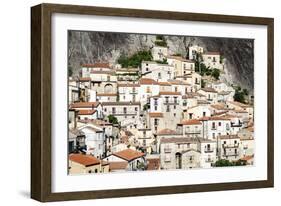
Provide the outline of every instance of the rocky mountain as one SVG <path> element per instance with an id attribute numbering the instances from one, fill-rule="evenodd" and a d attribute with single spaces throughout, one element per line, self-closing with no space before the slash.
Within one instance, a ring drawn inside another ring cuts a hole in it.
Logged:
<path id="1" fill-rule="evenodd" d="M 69 45 L 68 52 L 68 63 L 74 74 L 78 73 L 81 64 L 88 63 L 93 63 L 99 61 L 108 61 L 114 64 L 121 54 L 131 55 L 137 51 L 142 50 L 146 50 L 150 48 L 154 45 L 155 35 L 136 34 L 97 32 L 73 31 L 69 31 L 68 36 L 68 41 Z M 247 89 L 252 93 L 254 85 L 254 40 L 248 39 L 201 37 L 177 36 L 165 36 L 169 49 L 170 53 L 173 54 L 179 53 L 186 57 L 189 45 L 198 45 L 204 47 L 205 51 L 219 51 L 225 59 L 226 69 L 225 74 L 222 75 L 222 79 L 231 83 L 238 84 Z"/>

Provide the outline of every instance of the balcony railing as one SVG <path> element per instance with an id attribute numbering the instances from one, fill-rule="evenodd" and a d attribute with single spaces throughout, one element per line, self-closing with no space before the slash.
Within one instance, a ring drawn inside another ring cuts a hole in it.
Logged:
<path id="1" fill-rule="evenodd" d="M 171 148 L 164 148 L 164 152 L 167 153 L 171 153 L 172 149 L 171 151 Z"/>
<path id="2" fill-rule="evenodd" d="M 239 143 L 235 143 L 237 144 L 223 144 L 222 147 L 225 148 L 238 148 L 239 147 Z"/>
<path id="3" fill-rule="evenodd" d="M 165 100 L 164 105 L 179 105 L 179 101 L 166 101 Z"/>
<path id="4" fill-rule="evenodd" d="M 214 148 L 207 148 L 205 149 L 204 150 L 205 153 L 210 153 L 214 152 Z"/>
<path id="5" fill-rule="evenodd" d="M 201 132 L 201 130 L 192 130 L 188 131 L 185 131 L 185 134 L 200 134 Z"/>

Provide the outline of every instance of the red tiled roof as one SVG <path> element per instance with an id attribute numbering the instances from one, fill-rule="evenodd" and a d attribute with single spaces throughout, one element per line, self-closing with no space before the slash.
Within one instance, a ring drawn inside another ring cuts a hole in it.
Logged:
<path id="1" fill-rule="evenodd" d="M 95 113 L 97 111 L 95 110 L 78 110 L 78 115 L 91 115 Z"/>
<path id="2" fill-rule="evenodd" d="M 231 119 L 219 116 L 213 116 L 209 117 L 204 117 L 197 119 L 200 121 L 216 120 L 223 120 L 221 121 L 225 120 L 229 120 Z"/>
<path id="3" fill-rule="evenodd" d="M 139 87 L 140 85 L 135 83 L 129 84 L 130 83 L 125 84 L 127 83 L 120 83 L 116 85 L 119 87 Z"/>
<path id="4" fill-rule="evenodd" d="M 77 102 L 72 104 L 71 103 L 71 108 L 91 108 L 96 107 L 101 103 L 97 102 Z"/>
<path id="5" fill-rule="evenodd" d="M 184 120 L 179 124 L 186 125 L 201 125 L 202 124 L 199 120 L 195 119 L 192 119 L 188 120 Z"/>
<path id="6" fill-rule="evenodd" d="M 113 154 L 113 155 L 118 157 L 127 161 L 131 161 L 138 158 L 145 156 L 145 154 L 141 152 L 139 152 L 135 150 L 129 149 L 125 149 L 127 150 L 123 150 L 119 152 Z"/>
<path id="7" fill-rule="evenodd" d="M 100 164 L 100 160 L 95 157 L 90 155 L 76 154 L 70 154 L 69 156 L 69 160 L 70 160 L 77 163 L 81 164 L 87 167 L 88 166 L 90 166 Z"/>
<path id="8" fill-rule="evenodd" d="M 240 159 L 240 160 L 245 161 L 247 161 L 253 159 L 255 157 L 252 155 L 248 155 L 250 156 L 246 156 Z"/>
<path id="9" fill-rule="evenodd" d="M 140 104 L 140 102 L 103 102 L 102 104 L 103 106 L 107 106 L 118 105 L 116 106 L 120 105 L 123 106 L 121 105 L 127 106 L 125 105 L 129 106 L 132 105 L 139 106 Z"/>
<path id="10" fill-rule="evenodd" d="M 163 117 L 163 113 L 159 112 L 150 112 L 149 115 L 151 118 L 162 118 Z"/>
<path id="11" fill-rule="evenodd" d="M 159 82 L 157 83 L 161 86 L 170 86 L 172 85 L 168 82 Z"/>
<path id="12" fill-rule="evenodd" d="M 157 131 L 157 135 L 176 135 L 177 133 L 175 130 L 167 129 L 168 128 L 161 130 L 158 132 Z"/>
<path id="13" fill-rule="evenodd" d="M 218 137 L 221 139 L 241 139 L 236 135 L 222 135 Z"/>
<path id="14" fill-rule="evenodd" d="M 109 63 L 105 63 L 99 62 L 100 63 L 88 64 L 83 64 L 82 67 L 86 67 L 97 68 L 110 68 L 110 67 Z"/>
<path id="15" fill-rule="evenodd" d="M 211 51 L 203 53 L 203 55 L 220 55 L 220 52 L 214 51 Z"/>
<path id="16" fill-rule="evenodd" d="M 91 78 L 89 77 L 83 77 L 79 78 L 79 80 L 80 82 L 84 82 L 91 81 Z"/>
<path id="17" fill-rule="evenodd" d="M 181 93 L 179 92 L 165 91 L 161 91 L 160 90 L 159 95 L 181 95 Z"/>
<path id="18" fill-rule="evenodd" d="M 155 81 L 155 80 L 147 78 L 141 78 L 139 81 L 140 84 L 145 85 L 156 85 L 159 83 Z"/>

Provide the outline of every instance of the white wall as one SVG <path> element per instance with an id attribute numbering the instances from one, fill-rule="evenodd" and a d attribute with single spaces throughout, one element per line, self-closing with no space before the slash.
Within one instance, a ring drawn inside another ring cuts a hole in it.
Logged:
<path id="1" fill-rule="evenodd" d="M 38 202 L 29 199 L 30 171 L 30 90 L 30 6 L 41 3 L 41 0 L 18 1 L 14 0 L 2 2 L 0 10 L 1 18 L 1 48 L 0 52 L 1 60 L 1 69 L 2 77 L 0 82 L 2 89 L 1 108 L 14 108 L 10 110 L 6 109 L 2 112 L 1 124 L 2 132 L 1 137 L 7 137 L 12 147 L 2 147 L 1 154 L 2 165 L 6 165 L 6 169 L 0 169 L 1 191 L 1 206 L 6 204 L 13 205 L 30 206 L 39 205 Z M 217 0 L 176 0 L 172 1 L 150 0 L 110 0 L 106 1 L 100 0 L 62 0 L 52 1 L 46 0 L 43 2 L 49 2 L 91 5 L 113 7 L 127 7 L 145 9 L 170 10 L 181 11 L 215 13 L 239 15 L 264 16 L 275 17 L 275 88 L 276 93 L 275 98 L 275 105 L 281 105 L 281 93 L 277 90 L 278 84 L 281 79 L 281 73 L 279 69 L 281 66 L 281 60 L 280 56 L 281 50 L 280 40 L 281 36 L 281 19 L 280 6 L 278 1 L 274 0 L 260 1 L 262 0 L 231 0 L 227 1 Z M 239 201 L 243 200 L 244 205 L 266 205 L 270 202 L 275 203 L 280 200 L 281 188 L 281 175 L 280 171 L 281 167 L 280 161 L 281 151 L 280 127 L 281 115 L 280 107 L 275 107 L 275 142 L 276 146 L 275 153 L 275 183 L 276 187 L 273 189 L 264 189 L 231 191 L 187 194 L 181 194 L 161 196 L 126 198 L 99 200 L 92 200 L 76 202 L 75 201 L 63 203 L 49 203 L 45 205 L 87 205 L 91 204 L 98 205 L 149 205 L 153 204 L 166 205 L 173 205 L 187 202 L 191 205 L 208 205 L 213 202 L 217 206 L 223 205 L 227 202 L 228 206 L 236 206 L 238 201 L 228 201 L 234 197 L 239 197 Z M 8 89 L 6 85 L 10 85 Z"/>

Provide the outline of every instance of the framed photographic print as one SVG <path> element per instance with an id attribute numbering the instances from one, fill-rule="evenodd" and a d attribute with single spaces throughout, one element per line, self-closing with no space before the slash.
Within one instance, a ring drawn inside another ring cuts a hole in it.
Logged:
<path id="1" fill-rule="evenodd" d="M 273 36 L 274 20 L 269 18 L 144 10 L 49 4 L 41 4 L 31 8 L 31 80 L 31 197 L 42 202 L 53 201 L 149 195 L 258 188 L 273 187 L 274 173 L 273 155 L 274 151 L 274 139 Z"/>

